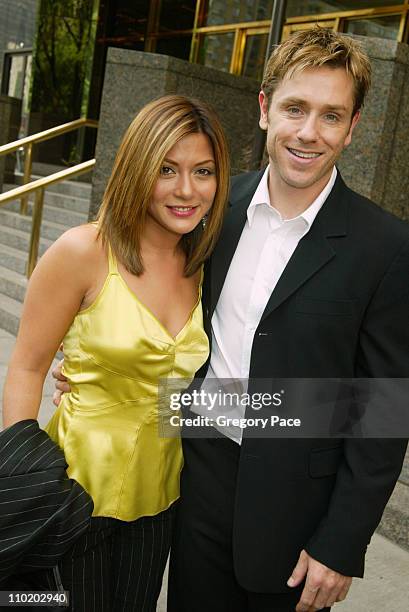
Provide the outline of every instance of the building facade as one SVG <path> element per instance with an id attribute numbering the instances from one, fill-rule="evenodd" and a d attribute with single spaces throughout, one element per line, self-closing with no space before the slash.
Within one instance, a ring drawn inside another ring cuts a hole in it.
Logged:
<path id="1" fill-rule="evenodd" d="M 23 104 L 26 111 L 22 133 L 32 133 L 83 116 L 98 119 L 108 47 L 115 47 L 169 55 L 237 75 L 261 79 L 266 54 L 274 0 L 0 0 L 0 59 L 7 50 L 7 62 L 3 62 L 1 93 L 25 98 Z M 298 30 L 312 27 L 316 24 L 342 32 L 408 43 L 409 21 L 409 0 L 287 0 L 283 38 Z M 68 163 L 89 157 L 94 144 L 91 133 L 80 143 L 72 136 L 66 138 L 59 153 L 63 162 Z M 21 55 L 22 50 L 34 44 L 32 64 L 30 53 Z M 27 83 L 22 89 L 21 82 Z"/>

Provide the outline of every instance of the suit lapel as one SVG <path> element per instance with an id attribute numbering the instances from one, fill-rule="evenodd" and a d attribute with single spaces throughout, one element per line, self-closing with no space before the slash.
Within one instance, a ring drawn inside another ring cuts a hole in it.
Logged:
<path id="1" fill-rule="evenodd" d="M 278 282 L 267 304 L 261 319 L 262 321 L 310 278 L 331 260 L 336 254 L 328 238 L 345 236 L 347 232 L 347 196 L 348 190 L 338 173 L 337 179 L 333 189 L 314 221 L 310 230 L 299 243 Z"/>
<path id="2" fill-rule="evenodd" d="M 308 234 L 301 240 L 278 282 L 267 304 L 261 319 L 262 321 L 275 309 L 282 303 L 304 283 L 335 256 L 334 251 L 322 234 L 316 220 Z"/>
<path id="3" fill-rule="evenodd" d="M 248 176 L 246 181 L 242 181 L 242 184 L 233 187 L 221 234 L 216 247 L 211 258 L 211 268 L 210 275 L 211 279 L 210 312 L 210 316 L 212 315 L 218 300 L 232 259 L 236 249 L 247 218 L 247 210 L 255 191 L 262 176 L 263 172 L 257 172 Z"/>
<path id="4" fill-rule="evenodd" d="M 281 304 L 304 283 L 330 261 L 336 255 L 328 238 L 345 236 L 347 232 L 347 223 L 348 195 L 349 191 L 338 172 L 337 180 L 330 194 L 316 218 L 309 232 L 299 243 L 293 255 L 288 263 L 267 304 L 261 320 L 265 319 L 269 314 Z M 218 300 L 232 259 L 238 244 L 247 216 L 247 209 L 264 172 L 250 173 L 233 187 L 227 212 L 221 235 L 210 261 L 210 295 L 208 295 L 210 306 L 209 316 L 212 316 Z"/>

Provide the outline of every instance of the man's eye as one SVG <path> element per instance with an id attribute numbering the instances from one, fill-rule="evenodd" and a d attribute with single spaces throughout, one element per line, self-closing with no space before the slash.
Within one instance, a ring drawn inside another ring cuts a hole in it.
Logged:
<path id="1" fill-rule="evenodd" d="M 337 122 L 338 120 L 338 115 L 337 115 L 333 113 L 327 113 L 325 116 L 326 120 L 330 122 Z"/>
<path id="2" fill-rule="evenodd" d="M 298 107 L 289 107 L 287 110 L 287 112 L 291 115 L 296 116 L 301 113 L 301 109 Z"/>
<path id="3" fill-rule="evenodd" d="M 174 172 L 172 168 L 167 166 L 162 166 L 160 170 L 160 174 L 163 175 L 169 175 L 173 173 Z"/>

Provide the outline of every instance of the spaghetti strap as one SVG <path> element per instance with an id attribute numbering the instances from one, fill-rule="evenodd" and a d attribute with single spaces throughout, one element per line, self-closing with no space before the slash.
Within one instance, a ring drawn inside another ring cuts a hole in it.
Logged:
<path id="1" fill-rule="evenodd" d="M 115 256 L 111 248 L 111 246 L 108 242 L 108 262 L 109 268 L 108 273 L 109 275 L 114 274 L 119 274 L 116 257 Z M 91 225 L 95 225 L 98 228 L 99 225 L 98 220 L 91 222 Z"/>
<path id="2" fill-rule="evenodd" d="M 117 261 L 109 243 L 108 245 L 108 258 L 109 270 L 109 274 L 119 274 L 118 270 Z"/>

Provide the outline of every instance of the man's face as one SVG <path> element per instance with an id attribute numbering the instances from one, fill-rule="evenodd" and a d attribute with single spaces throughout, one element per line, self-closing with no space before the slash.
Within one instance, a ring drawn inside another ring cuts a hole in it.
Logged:
<path id="1" fill-rule="evenodd" d="M 288 186 L 299 189 L 315 188 L 321 191 L 329 179 L 334 165 L 344 148 L 350 144 L 353 130 L 359 118 L 359 112 L 352 117 L 354 101 L 354 90 L 352 77 L 342 68 L 319 67 L 306 69 L 290 78 L 284 79 L 277 87 L 273 95 L 268 110 L 266 96 L 261 92 L 259 97 L 261 114 L 260 127 L 267 130 L 267 148 L 271 166 L 270 173 L 276 188 Z"/>

